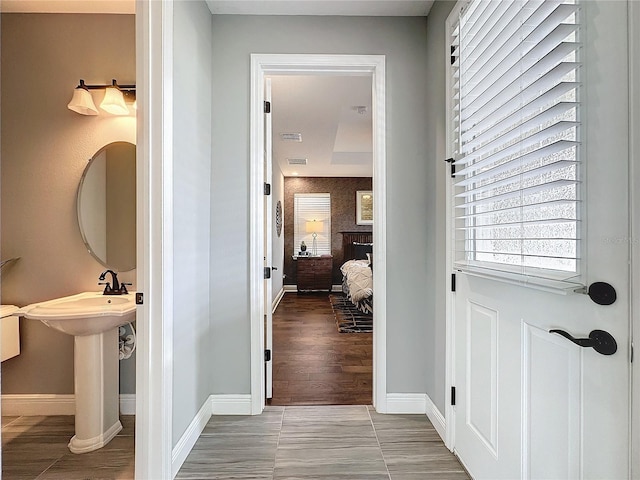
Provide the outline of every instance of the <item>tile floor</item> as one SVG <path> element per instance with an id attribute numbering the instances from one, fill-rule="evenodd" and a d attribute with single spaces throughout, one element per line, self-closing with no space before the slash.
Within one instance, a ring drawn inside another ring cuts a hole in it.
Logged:
<path id="1" fill-rule="evenodd" d="M 106 446 L 96 451 L 79 455 L 70 452 L 67 445 L 74 432 L 74 416 L 26 416 L 16 417 L 2 416 L 2 480 L 51 480 L 55 479 L 66 480 L 132 480 L 134 476 L 134 416 L 121 416 L 123 430 Z"/>
<path id="2" fill-rule="evenodd" d="M 470 479 L 454 455 L 446 449 L 436 431 L 424 415 L 380 415 L 371 406 L 269 406 L 261 416 L 216 416 L 211 419 L 178 474 L 176 479 L 256 479 L 345 480 L 349 479 L 384 480 L 463 480 Z"/>
<path id="3" fill-rule="evenodd" d="M 216 416 L 212 417 L 178 474 L 177 479 L 215 479 L 386 480 L 465 480 L 469 478 L 455 457 L 445 447 L 425 415 L 380 415 L 371 406 L 269 406 L 261 416 Z M 134 479 L 134 416 L 122 416 L 123 431 L 102 450 L 76 456 L 68 451 L 67 444 L 74 431 L 73 416 L 53 416 L 49 417 L 2 417 L 2 480 L 108 480 Z"/>

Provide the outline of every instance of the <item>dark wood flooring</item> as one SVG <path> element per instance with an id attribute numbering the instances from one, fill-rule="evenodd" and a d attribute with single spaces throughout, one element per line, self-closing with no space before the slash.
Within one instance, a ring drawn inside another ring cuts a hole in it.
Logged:
<path id="1" fill-rule="evenodd" d="M 273 396 L 270 405 L 367 405 L 372 403 L 372 333 L 339 333 L 327 293 L 286 293 L 273 316 Z"/>

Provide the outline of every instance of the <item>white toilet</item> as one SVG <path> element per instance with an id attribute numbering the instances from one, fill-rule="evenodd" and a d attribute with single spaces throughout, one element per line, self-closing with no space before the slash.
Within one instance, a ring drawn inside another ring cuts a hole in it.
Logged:
<path id="1" fill-rule="evenodd" d="M 0 310 L 1 330 L 0 334 L 1 342 L 0 353 L 2 362 L 8 359 L 16 356 L 20 354 L 19 321 L 19 316 L 13 314 L 18 310 L 18 307 L 13 305 L 1 305 Z"/>

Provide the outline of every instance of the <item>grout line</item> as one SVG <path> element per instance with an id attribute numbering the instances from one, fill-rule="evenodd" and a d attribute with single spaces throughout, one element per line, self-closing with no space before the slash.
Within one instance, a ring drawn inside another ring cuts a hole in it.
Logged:
<path id="1" fill-rule="evenodd" d="M 7 424 L 3 426 L 2 425 L 2 430 L 16 422 L 22 418 L 24 417 L 22 416 L 17 416 L 16 418 Z"/>
<path id="2" fill-rule="evenodd" d="M 285 412 L 287 407 L 285 406 L 282 410 L 281 420 L 280 427 L 278 433 L 278 437 L 275 450 L 273 468 L 272 475 L 272 479 L 275 479 L 276 461 L 278 454 L 279 445 L 280 441 L 281 435 L 284 419 Z"/>
<path id="3" fill-rule="evenodd" d="M 43 475 L 57 463 L 67 454 L 65 453 L 64 453 L 56 459 L 38 475 L 35 479 L 36 480 L 40 479 Z"/>
<path id="4" fill-rule="evenodd" d="M 388 468 L 387 462 L 383 451 L 378 437 L 374 422 L 373 421 L 368 406 L 365 405 L 365 406 L 374 434 L 377 443 L 384 463 L 387 474 L 390 480 L 392 479 L 390 472 Z"/>

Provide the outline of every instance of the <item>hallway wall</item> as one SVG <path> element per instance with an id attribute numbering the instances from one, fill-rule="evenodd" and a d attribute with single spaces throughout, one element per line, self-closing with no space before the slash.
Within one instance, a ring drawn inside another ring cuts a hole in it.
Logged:
<path id="1" fill-rule="evenodd" d="M 204 1 L 174 2 L 174 45 L 173 83 L 174 91 L 173 120 L 174 124 L 173 179 L 174 224 L 173 265 L 174 269 L 173 316 L 173 446 L 177 443 L 210 394 L 211 355 L 209 281 L 210 236 L 215 235 L 217 229 L 210 224 L 211 142 L 211 17 Z"/>
<path id="2" fill-rule="evenodd" d="M 431 75 L 427 59 L 427 20 L 422 17 L 366 17 L 244 16 L 221 15 L 213 17 L 213 85 L 215 101 L 213 110 L 212 225 L 219 227 L 212 239 L 211 276 L 212 334 L 213 394 L 250 394 L 249 246 L 249 151 L 250 53 L 386 54 L 387 164 L 387 206 L 388 212 L 387 251 L 387 363 L 387 391 L 401 393 L 428 393 L 427 385 L 435 385 L 433 352 L 424 347 L 429 333 L 435 329 L 435 277 L 432 260 L 435 256 L 433 192 L 428 191 L 437 167 L 426 159 L 431 146 L 427 140 L 428 110 L 426 86 Z"/>

